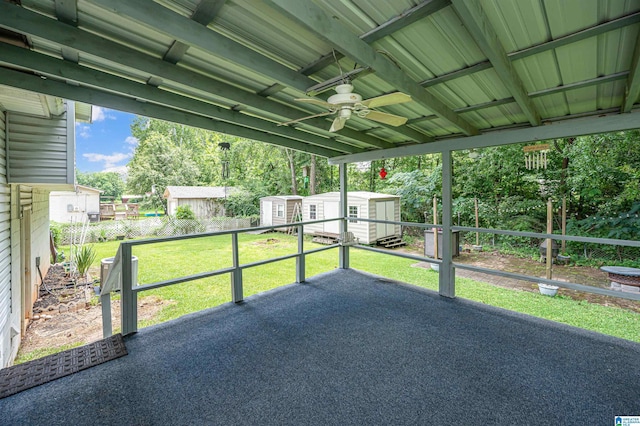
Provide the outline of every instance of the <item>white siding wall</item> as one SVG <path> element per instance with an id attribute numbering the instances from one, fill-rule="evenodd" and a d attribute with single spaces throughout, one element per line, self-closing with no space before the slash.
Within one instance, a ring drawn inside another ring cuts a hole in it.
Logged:
<path id="1" fill-rule="evenodd" d="M 79 192 L 67 191 L 53 191 L 50 195 L 50 220 L 62 223 L 68 223 L 72 219 L 75 221 L 82 221 L 87 219 L 87 212 L 100 212 L 100 194 L 93 191 L 85 191 L 79 188 Z M 68 205 L 72 205 L 73 207 L 77 207 L 77 212 L 68 212 Z"/>
<path id="2" fill-rule="evenodd" d="M 173 213 L 169 212 L 169 214 L 174 214 L 174 216 L 178 206 L 188 205 L 197 218 L 209 218 L 225 216 L 225 211 L 222 199 L 177 199 L 176 207 Z"/>
<path id="3" fill-rule="evenodd" d="M 74 117 L 73 103 L 68 103 L 67 107 L 68 111 L 58 117 L 50 119 L 42 118 L 16 113 L 7 113 L 8 139 L 7 143 L 8 167 L 8 174 L 7 178 L 9 183 L 19 183 L 34 184 L 38 183 L 55 184 L 73 184 L 75 179 L 75 142 L 74 119 L 67 120 L 67 116 Z"/>
<path id="4" fill-rule="evenodd" d="M 348 194 L 348 206 L 358 206 L 358 216 L 361 218 L 376 219 L 376 201 L 394 201 L 394 220 L 400 221 L 400 199 L 395 197 L 385 198 L 364 198 L 355 194 Z M 324 202 L 327 201 L 339 202 L 339 194 L 326 193 L 305 197 L 302 202 L 303 220 L 310 221 L 309 205 L 313 204 L 317 206 L 317 219 L 324 219 Z M 360 243 L 365 244 L 369 244 L 375 242 L 378 238 L 376 234 L 376 224 L 363 222 L 356 223 L 350 222 L 347 229 L 355 234 L 353 235 L 358 238 Z M 304 232 L 310 234 L 323 231 L 325 225 L 321 224 L 307 225 Z M 400 235 L 401 229 L 398 224 L 395 228 L 395 233 Z"/>
<path id="5" fill-rule="evenodd" d="M 6 132 L 5 119 L 5 113 L 0 110 L 0 368 L 7 366 L 12 358 L 11 333 L 11 264 L 12 260 L 11 251 L 11 234 L 10 229 L 11 205 L 10 201 L 11 199 L 10 188 L 7 183 L 6 174 L 6 161 L 5 154 L 6 150 L 5 137 Z"/>

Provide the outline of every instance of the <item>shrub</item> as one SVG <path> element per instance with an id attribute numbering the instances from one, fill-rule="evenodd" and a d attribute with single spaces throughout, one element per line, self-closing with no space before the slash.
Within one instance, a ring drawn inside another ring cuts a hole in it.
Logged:
<path id="1" fill-rule="evenodd" d="M 83 244 L 75 254 L 75 261 L 78 272 L 81 277 L 86 277 L 87 272 L 96 257 L 96 253 L 93 247 L 94 246 L 84 245 Z"/>
<path id="2" fill-rule="evenodd" d="M 192 219 L 192 220 L 196 218 L 194 213 L 191 209 L 189 205 L 182 205 L 177 207 L 175 215 L 177 219 Z"/>

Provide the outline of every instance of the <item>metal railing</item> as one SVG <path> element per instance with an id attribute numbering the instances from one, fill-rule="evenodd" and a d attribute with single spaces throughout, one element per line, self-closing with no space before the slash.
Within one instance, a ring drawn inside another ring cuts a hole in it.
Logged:
<path id="1" fill-rule="evenodd" d="M 441 265 L 443 260 L 359 244 L 333 244 L 309 250 L 304 250 L 304 226 L 339 220 L 345 223 L 354 218 L 344 217 L 292 223 L 286 227 L 296 227 L 298 237 L 296 253 L 266 259 L 243 264 L 240 259 L 238 235 L 242 233 L 272 230 L 282 228 L 283 224 L 252 228 L 151 239 L 125 241 L 121 243 L 122 286 L 121 291 L 121 319 L 122 333 L 126 335 L 137 331 L 137 296 L 140 292 L 218 275 L 231 274 L 231 300 L 237 304 L 244 299 L 242 273 L 246 269 L 284 260 L 296 258 L 296 282 L 300 283 L 305 281 L 305 256 L 338 247 L 346 250 L 350 247 L 403 258 Z M 217 236 L 230 235 L 232 247 L 232 266 L 143 285 L 133 285 L 132 266 L 132 247 L 173 241 Z M 452 261 L 452 253 L 444 253 L 453 267 L 498 276 L 553 285 L 574 290 L 633 300 L 640 300 L 640 293 L 627 293 L 570 282 L 542 278 L 498 270 L 479 267 Z M 562 240 L 588 243 L 620 245 L 640 248 L 640 241 L 623 240 L 516 231 L 458 226 L 452 226 L 450 231 L 477 232 L 535 238 Z M 358 218 L 358 221 L 406 226 L 428 229 L 442 229 L 443 225 Z M 108 294 L 102 295 L 103 309 L 103 331 L 106 337 L 111 335 L 110 300 Z M 443 274 L 454 283 L 456 274 L 439 269 L 441 282 Z"/>
<path id="2" fill-rule="evenodd" d="M 238 235 L 242 233 L 272 230 L 282 228 L 283 224 L 242 229 L 159 238 L 127 241 L 122 242 L 120 246 L 121 270 L 113 270 L 109 273 L 121 273 L 121 332 L 125 335 L 137 332 L 137 305 L 138 293 L 145 291 L 229 273 L 231 277 L 231 301 L 238 303 L 244 300 L 242 273 L 245 269 L 294 258 L 296 259 L 296 282 L 305 282 L 305 256 L 339 247 L 341 244 L 333 244 L 309 250 L 304 250 L 304 226 L 334 221 L 343 220 L 341 217 L 303 222 L 290 223 L 285 226 L 296 228 L 298 237 L 296 253 L 284 255 L 243 264 L 240 260 Z M 182 240 L 204 238 L 224 235 L 230 235 L 232 250 L 232 266 L 223 268 L 141 285 L 134 285 L 132 271 L 132 247 Z M 105 337 L 110 336 L 112 332 L 110 309 L 110 294 L 100 295 L 103 306 L 103 333 Z"/>
<path id="3" fill-rule="evenodd" d="M 475 266 L 457 262 L 452 262 L 452 266 L 456 268 L 509 278 L 539 283 L 549 284 L 569 289 L 613 297 L 640 301 L 640 293 L 624 292 L 566 281 L 561 281 Z M 617 245 L 631 247 L 640 247 L 640 241 L 624 240 L 605 238 L 599 238 L 530 232 L 458 226 L 452 226 L 450 231 L 474 232 L 534 238 L 571 241 L 587 243 Z M 355 248 L 381 253 L 403 258 L 437 264 L 442 264 L 442 260 L 376 248 L 364 245 L 354 245 Z M 391 224 L 429 229 L 435 228 L 442 229 L 442 225 L 391 221 L 372 219 L 358 218 L 358 221 Z M 440 275 L 447 272 L 439 270 Z M 451 278 L 455 280 L 455 276 L 453 273 Z"/>

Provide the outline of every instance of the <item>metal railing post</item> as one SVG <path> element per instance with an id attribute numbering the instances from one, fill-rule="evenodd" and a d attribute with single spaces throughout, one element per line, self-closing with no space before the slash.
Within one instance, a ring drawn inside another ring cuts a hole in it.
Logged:
<path id="1" fill-rule="evenodd" d="M 296 259 L 296 282 L 301 283 L 305 281 L 305 263 L 304 244 L 303 225 L 297 225 L 298 239 L 298 256 Z"/>
<path id="2" fill-rule="evenodd" d="M 111 337 L 113 333 L 112 330 L 111 302 L 110 293 L 105 293 L 100 296 L 100 300 L 102 312 L 103 338 Z"/>
<path id="3" fill-rule="evenodd" d="M 450 150 L 446 150 L 442 152 L 442 248 L 442 262 L 439 269 L 439 295 L 447 297 L 455 298 L 455 270 L 453 266 L 452 256 L 453 252 L 453 238 L 451 226 L 452 218 L 452 171 L 453 167 L 452 160 L 452 155 Z"/>
<path id="4" fill-rule="evenodd" d="M 340 188 L 340 203 L 339 205 L 341 218 L 340 223 L 339 230 L 341 238 L 344 238 L 348 229 L 348 223 L 347 218 L 348 214 L 347 197 L 348 199 L 347 188 L 347 164 L 342 162 L 339 166 Z M 341 245 L 339 248 L 339 267 L 342 269 L 349 269 L 349 245 Z"/>
<path id="5" fill-rule="evenodd" d="M 232 238 L 232 255 L 234 271 L 231 274 L 232 300 L 235 304 L 243 301 L 243 293 L 242 270 L 240 267 L 239 257 L 239 253 L 238 234 L 235 232 L 231 234 Z"/>
<path id="6" fill-rule="evenodd" d="M 137 293 L 133 291 L 132 260 L 132 246 L 126 243 L 121 243 L 122 264 L 121 313 L 121 322 L 122 334 L 125 335 L 137 332 Z"/>

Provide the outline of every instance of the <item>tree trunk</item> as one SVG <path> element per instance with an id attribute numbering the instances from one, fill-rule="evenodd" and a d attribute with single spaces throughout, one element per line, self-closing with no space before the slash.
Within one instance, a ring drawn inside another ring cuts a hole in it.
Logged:
<path id="1" fill-rule="evenodd" d="M 317 190 L 316 189 L 316 156 L 313 154 L 311 154 L 310 176 L 310 195 L 315 195 Z"/>
<path id="2" fill-rule="evenodd" d="M 284 149 L 287 156 L 289 163 L 291 175 L 291 185 L 292 195 L 297 195 L 298 193 L 297 188 L 297 184 L 296 175 L 294 154 L 293 150 L 288 149 Z"/>

